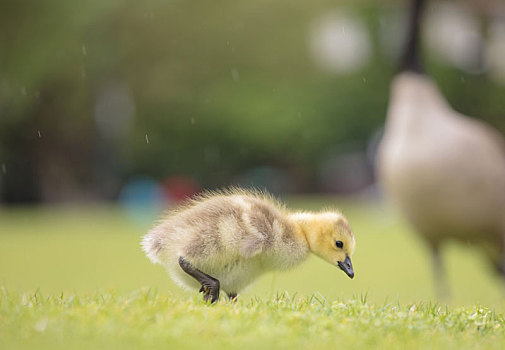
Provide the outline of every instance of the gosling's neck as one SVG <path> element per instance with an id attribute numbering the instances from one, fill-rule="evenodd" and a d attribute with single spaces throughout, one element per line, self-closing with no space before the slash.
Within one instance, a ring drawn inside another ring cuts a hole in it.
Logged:
<path id="1" fill-rule="evenodd" d="M 296 228 L 295 234 L 299 236 L 305 242 L 310 251 L 312 251 L 312 247 L 314 243 L 317 238 L 315 232 L 314 227 L 318 218 L 319 214 L 303 212 L 296 212 L 289 215 Z"/>
<path id="2" fill-rule="evenodd" d="M 285 224 L 285 231 L 278 235 L 278 239 L 275 240 L 275 249 L 271 250 L 272 254 L 268 254 L 264 259 L 268 262 L 264 265 L 274 269 L 283 270 L 292 268 L 303 262 L 309 255 L 312 251 L 308 242 L 306 233 L 307 231 L 300 217 L 294 214 L 288 212 Z"/>

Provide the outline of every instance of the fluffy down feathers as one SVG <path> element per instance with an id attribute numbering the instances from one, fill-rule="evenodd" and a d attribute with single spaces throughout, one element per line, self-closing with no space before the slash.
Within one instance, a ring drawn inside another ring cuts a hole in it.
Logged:
<path id="1" fill-rule="evenodd" d="M 171 211 L 154 226 L 144 237 L 142 243 L 143 248 L 150 260 L 165 267 L 172 278 L 183 287 L 192 288 L 200 288 L 199 283 L 190 276 L 183 272 L 178 264 L 178 258 L 182 257 L 198 269 L 219 280 L 222 288 L 227 294 L 240 292 L 262 273 L 272 269 L 282 270 L 291 268 L 302 262 L 307 256 L 310 250 L 314 251 L 319 249 L 310 245 L 312 241 L 316 245 L 329 245 L 318 255 L 337 265 L 335 248 L 334 231 L 345 230 L 350 242 L 348 249 L 354 249 L 354 237 L 347 222 L 340 213 L 325 213 L 320 220 L 317 214 L 303 213 L 291 213 L 285 209 L 283 205 L 266 193 L 245 191 L 240 189 L 233 189 L 220 192 L 208 192 Z M 318 239 L 322 236 L 327 237 L 326 241 Z"/>
<path id="2" fill-rule="evenodd" d="M 304 259 L 308 251 L 307 241 L 294 233 L 296 228 L 292 222 L 288 221 L 283 207 L 268 195 L 255 192 L 245 192 L 243 189 L 219 193 L 208 192 L 202 195 L 174 211 L 168 213 L 144 238 L 142 244 L 144 250 L 153 263 L 158 263 L 164 266 L 175 281 L 186 287 L 199 287 L 198 283 L 181 271 L 177 262 L 178 256 L 183 256 L 196 267 L 220 280 L 223 290 L 230 292 L 238 292 L 251 282 L 263 269 L 285 269 L 293 266 Z"/>

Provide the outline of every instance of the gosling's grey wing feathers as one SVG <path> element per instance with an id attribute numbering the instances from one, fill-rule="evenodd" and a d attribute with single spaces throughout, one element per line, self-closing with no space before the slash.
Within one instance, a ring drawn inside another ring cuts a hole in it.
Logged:
<path id="1" fill-rule="evenodd" d="M 250 236 L 246 236 L 243 240 L 240 246 L 239 252 L 241 256 L 247 259 L 249 259 L 261 253 L 263 249 L 262 241 L 260 240 L 256 237 Z"/>
<path id="2" fill-rule="evenodd" d="M 159 262 L 158 258 L 166 247 L 180 246 L 179 252 L 192 261 L 203 261 L 211 257 L 219 259 L 235 259 L 241 257 L 247 259 L 268 251 L 280 240 L 286 243 L 292 233 L 292 227 L 285 220 L 282 207 L 278 206 L 276 202 L 259 193 L 239 192 L 235 191 L 229 194 L 207 193 L 184 204 L 182 208 L 177 208 L 167 214 L 163 220 L 145 236 L 143 241 L 144 249 L 153 262 Z"/>

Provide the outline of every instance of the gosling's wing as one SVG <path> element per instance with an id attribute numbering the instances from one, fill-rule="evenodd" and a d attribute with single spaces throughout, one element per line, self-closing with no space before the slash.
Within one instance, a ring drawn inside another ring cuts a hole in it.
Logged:
<path id="1" fill-rule="evenodd" d="M 250 199 L 250 204 L 249 209 L 243 213 L 241 218 L 243 222 L 244 232 L 240 244 L 240 254 L 246 258 L 251 258 L 263 252 L 272 246 L 275 239 L 274 235 L 276 234 L 274 227 L 280 213 L 278 211 L 272 203 L 256 199 Z"/>
<path id="2" fill-rule="evenodd" d="M 247 259 L 251 258 L 259 254 L 263 251 L 263 243 L 258 237 L 250 236 L 246 236 L 242 241 L 239 250 L 240 255 Z"/>

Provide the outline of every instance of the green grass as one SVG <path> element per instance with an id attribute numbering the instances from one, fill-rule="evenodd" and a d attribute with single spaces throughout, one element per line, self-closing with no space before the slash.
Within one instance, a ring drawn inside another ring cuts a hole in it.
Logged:
<path id="1" fill-rule="evenodd" d="M 248 291 L 241 295 L 237 304 L 229 304 L 223 300 L 216 306 L 205 305 L 196 293 L 188 293 L 175 286 L 161 267 L 150 264 L 139 248 L 139 237 L 150 227 L 150 218 L 134 222 L 118 208 L 108 206 L 64 209 L 59 207 L 0 209 L 0 349 L 88 348 L 219 348 L 256 348 L 260 346 L 286 348 L 445 348 L 505 348 L 502 285 L 478 251 L 461 245 L 450 245 L 444 250 L 453 297 L 448 305 L 436 301 L 434 297 L 429 256 L 421 241 L 390 210 L 379 205 L 326 198 L 294 198 L 288 204 L 294 208 L 316 209 L 326 205 L 341 207 L 349 219 L 357 237 L 357 246 L 353 261 L 357 277 L 351 281 L 339 270 L 314 257 L 292 272 L 266 274 Z"/>
<path id="2" fill-rule="evenodd" d="M 291 298 L 285 294 L 267 300 L 255 299 L 234 304 L 226 303 L 210 306 L 195 298 L 183 300 L 145 289 L 126 295 L 111 293 L 99 293 L 85 296 L 65 295 L 46 297 L 40 293 L 28 294 L 9 293 L 2 289 L 0 295 L 0 346 L 4 349 L 23 347 L 30 348 L 122 348 L 171 348 L 175 349 L 198 348 L 228 348 L 257 349 L 261 347 L 290 349 L 379 348 L 391 349 L 450 348 L 471 349 L 478 348 L 501 349 L 505 343 L 504 316 L 484 307 L 464 307 L 451 310 L 436 305 L 416 304 L 402 306 L 394 304 L 368 304 L 364 298 L 330 302 L 320 296 L 301 299 Z"/>

